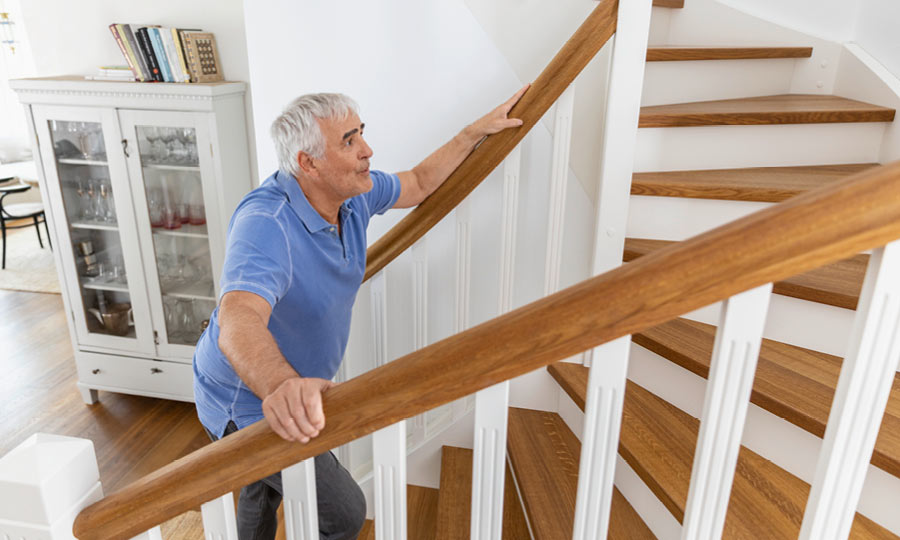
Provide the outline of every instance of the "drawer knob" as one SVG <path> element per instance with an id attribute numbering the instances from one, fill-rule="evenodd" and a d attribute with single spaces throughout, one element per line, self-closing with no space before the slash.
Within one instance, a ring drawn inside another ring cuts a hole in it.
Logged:
<path id="1" fill-rule="evenodd" d="M 155 374 L 162 373 L 163 371 L 162 369 L 153 367 L 155 368 L 151 368 L 151 374 Z"/>
<path id="2" fill-rule="evenodd" d="M 92 374 L 96 375 L 102 372 L 101 371 L 99 368 L 96 368 L 92 370 Z"/>

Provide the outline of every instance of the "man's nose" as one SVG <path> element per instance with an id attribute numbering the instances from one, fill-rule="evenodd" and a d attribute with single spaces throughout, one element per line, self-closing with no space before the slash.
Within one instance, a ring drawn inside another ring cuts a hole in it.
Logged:
<path id="1" fill-rule="evenodd" d="M 372 157 L 373 153 L 371 148 L 363 138 L 362 143 L 360 159 L 368 159 Z"/>

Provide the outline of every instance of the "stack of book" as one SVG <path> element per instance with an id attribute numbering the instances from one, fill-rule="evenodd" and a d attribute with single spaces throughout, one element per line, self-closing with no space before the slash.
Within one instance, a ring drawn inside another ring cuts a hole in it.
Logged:
<path id="1" fill-rule="evenodd" d="M 95 80 L 118 81 L 131 81 L 135 80 L 134 75 L 129 66 L 100 66 L 94 75 L 89 75 L 85 77 L 88 79 Z"/>
<path id="2" fill-rule="evenodd" d="M 214 49 L 213 36 L 198 29 L 169 28 L 153 25 L 110 24 L 109 28 L 128 64 L 133 80 L 145 82 L 207 82 L 214 79 L 203 76 L 204 71 L 200 71 L 192 38 L 204 37 L 204 44 L 211 41 Z M 214 80 L 222 80 L 221 76 Z"/>

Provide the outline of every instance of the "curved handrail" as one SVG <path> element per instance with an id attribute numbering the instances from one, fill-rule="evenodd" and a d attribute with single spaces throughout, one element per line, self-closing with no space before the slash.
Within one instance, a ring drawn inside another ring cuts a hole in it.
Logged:
<path id="1" fill-rule="evenodd" d="M 327 391 L 323 399 L 328 423 L 317 438 L 304 445 L 282 440 L 262 421 L 205 447 L 141 479 L 83 510 L 73 528 L 77 537 L 84 540 L 128 538 L 185 511 L 298 462 L 402 420 L 606 342 L 641 331 L 698 308 L 722 300 L 746 290 L 816 268 L 900 238 L 900 162 L 867 171 L 751 215 L 646 256 L 407 355 Z"/>
<path id="2" fill-rule="evenodd" d="M 438 189 L 368 249 L 364 282 L 370 278 L 418 240 L 452 210 L 499 165 L 557 100 L 563 92 L 610 38 L 616 29 L 618 0 L 603 0 L 592 12 L 566 43 L 509 113 L 510 117 L 522 119 L 523 123 L 520 127 L 506 130 L 488 137 L 467 157 Z"/>

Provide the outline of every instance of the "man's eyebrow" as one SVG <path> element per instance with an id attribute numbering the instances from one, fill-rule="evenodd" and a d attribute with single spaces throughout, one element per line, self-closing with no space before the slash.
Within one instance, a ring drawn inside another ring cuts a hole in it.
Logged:
<path id="1" fill-rule="evenodd" d="M 363 123 L 362 123 L 359 128 L 354 128 L 343 135 L 342 140 L 346 139 L 351 136 L 365 128 L 365 124 Z"/>

